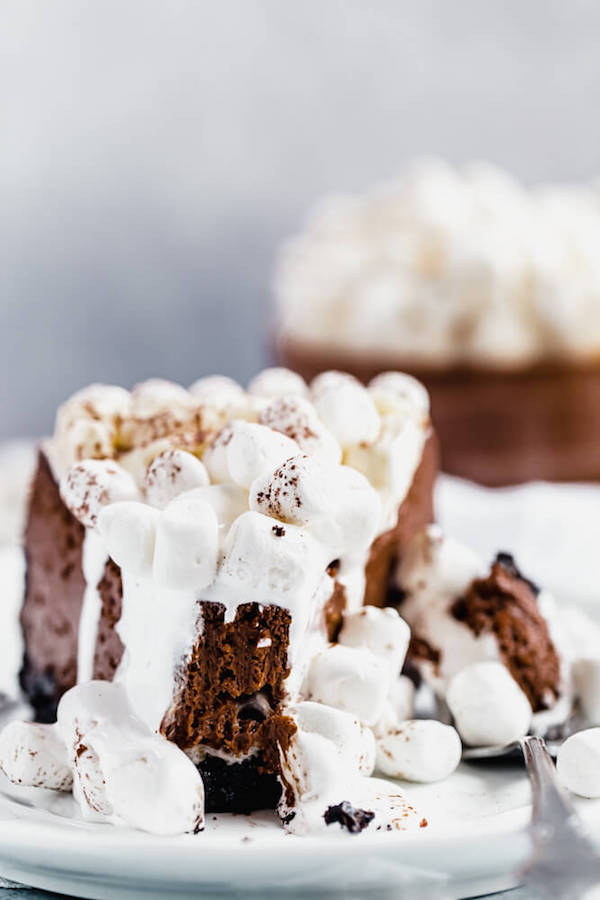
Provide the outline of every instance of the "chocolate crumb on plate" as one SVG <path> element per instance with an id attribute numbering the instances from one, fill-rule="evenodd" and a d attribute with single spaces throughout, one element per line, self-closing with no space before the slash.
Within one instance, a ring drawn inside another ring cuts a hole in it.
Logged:
<path id="1" fill-rule="evenodd" d="M 375 813 L 372 811 L 354 808 L 349 801 L 344 801 L 339 804 L 328 807 L 324 814 L 324 818 L 327 825 L 339 823 L 342 828 L 346 828 L 351 833 L 359 833 L 365 829 L 375 817 Z"/>

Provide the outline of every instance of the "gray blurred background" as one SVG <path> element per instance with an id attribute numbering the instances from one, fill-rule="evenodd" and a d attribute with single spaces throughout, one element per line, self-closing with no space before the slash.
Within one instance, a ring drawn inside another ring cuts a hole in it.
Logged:
<path id="1" fill-rule="evenodd" d="M 358 189 L 395 173 L 406 158 L 425 152 L 440 153 L 455 163 L 482 157 L 507 167 L 527 181 L 588 178 L 600 170 L 600 4 L 591 0 L 297 0 L 51 0 L 4 0 L 0 6 L 0 376 L 2 396 L 0 436 L 38 434 L 51 429 L 55 407 L 69 392 L 94 379 L 129 385 L 154 373 L 187 384 L 202 374 L 221 370 L 245 380 L 268 359 L 267 331 L 271 272 L 279 241 L 298 227 L 308 205 L 327 189 Z"/>

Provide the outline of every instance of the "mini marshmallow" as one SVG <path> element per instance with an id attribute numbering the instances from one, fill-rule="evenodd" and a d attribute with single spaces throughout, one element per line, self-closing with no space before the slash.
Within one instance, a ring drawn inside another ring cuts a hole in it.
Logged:
<path id="1" fill-rule="evenodd" d="M 259 422 L 275 431 L 280 432 L 296 442 L 303 452 L 309 455 L 317 455 L 327 461 L 336 464 L 340 462 L 342 457 L 342 451 L 339 443 L 334 436 L 320 420 L 312 404 L 307 400 L 298 396 L 284 396 L 272 400 L 260 413 Z"/>
<path id="2" fill-rule="evenodd" d="M 320 734 L 334 744 L 337 751 L 352 772 L 367 776 L 372 774 L 375 763 L 375 741 L 372 731 L 364 726 L 351 714 L 324 704 L 308 701 L 304 701 L 290 709 L 301 731 Z"/>
<path id="3" fill-rule="evenodd" d="M 218 585 L 230 587 L 237 597 L 242 596 L 249 602 L 273 602 L 281 606 L 290 606 L 293 598 L 302 598 L 304 603 L 308 603 L 324 575 L 328 554 L 310 535 L 293 525 L 283 525 L 257 512 L 251 511 L 240 515 L 233 524 L 225 544 L 225 555 L 219 570 Z"/>
<path id="4" fill-rule="evenodd" d="M 377 494 L 363 475 L 346 466 L 332 466 L 315 457 L 299 456 L 288 460 L 270 475 L 259 478 L 253 483 L 250 492 L 250 508 L 309 529 L 318 538 L 330 547 L 333 559 L 341 554 L 348 555 L 357 552 L 364 552 L 370 545 L 376 535 L 381 516 L 381 503 Z"/>
<path id="5" fill-rule="evenodd" d="M 309 699 L 340 709 L 352 714 L 364 725 L 371 726 L 380 718 L 383 712 L 391 682 L 390 665 L 365 648 L 353 648 L 335 644 L 315 655 L 310 664 L 305 681 L 305 693 Z"/>
<path id="6" fill-rule="evenodd" d="M 299 730 L 293 735 L 286 751 L 282 758 L 282 772 L 286 782 L 292 786 L 296 799 L 296 803 L 300 803 L 304 800 L 312 800 L 327 794 L 331 787 L 340 777 L 340 770 L 343 765 L 334 743 L 323 735 L 316 732 L 307 732 Z"/>
<path id="7" fill-rule="evenodd" d="M 385 414 L 403 412 L 415 412 L 423 416 L 429 416 L 430 400 L 427 390 L 424 385 L 412 376 L 398 372 L 385 372 L 377 376 L 369 382 L 368 389 L 380 413 Z"/>
<path id="8" fill-rule="evenodd" d="M 115 436 L 115 430 L 112 424 L 88 418 L 81 418 L 71 424 L 62 438 L 62 450 L 64 463 L 68 465 L 76 461 L 92 459 L 109 459 L 113 457 L 115 452 L 114 440 Z"/>
<path id="9" fill-rule="evenodd" d="M 488 746 L 505 745 L 517 740 L 527 733 L 531 722 L 532 712 L 528 699 L 502 663 L 490 660 L 471 664 L 459 671 L 450 681 L 447 689 L 446 700 L 463 741 L 473 746 Z"/>
<path id="10" fill-rule="evenodd" d="M 383 712 L 380 718 L 373 727 L 375 737 L 382 737 L 386 734 L 398 728 L 405 721 L 414 717 L 415 686 L 411 679 L 402 675 L 393 679 Z"/>
<path id="11" fill-rule="evenodd" d="M 230 480 L 230 476 L 227 455 L 227 447 L 233 436 L 233 423 L 231 421 L 222 427 L 205 449 L 202 458 L 203 463 L 208 471 L 210 478 L 213 483 L 222 483 Z"/>
<path id="12" fill-rule="evenodd" d="M 227 467 L 231 480 L 244 488 L 249 489 L 254 480 L 264 474 L 269 473 L 286 460 L 298 454 L 300 450 L 296 442 L 282 434 L 263 425 L 251 423 L 239 420 L 232 423 L 231 437 L 225 449 Z"/>
<path id="13" fill-rule="evenodd" d="M 421 424 L 413 418 L 396 415 L 385 420 L 378 442 L 372 444 L 360 443 L 347 448 L 345 459 L 345 463 L 363 473 L 374 487 L 385 493 L 390 500 L 391 514 L 396 517 L 398 507 L 404 500 L 411 486 L 422 456 L 426 435 Z"/>
<path id="14" fill-rule="evenodd" d="M 147 501 L 152 505 L 159 508 L 165 508 L 177 495 L 198 487 L 208 486 L 210 480 L 206 468 L 203 463 L 192 454 L 186 451 L 178 449 L 171 449 L 162 452 L 155 458 L 147 469 L 144 478 L 144 488 Z"/>
<path id="15" fill-rule="evenodd" d="M 308 392 L 307 384 L 301 376 L 289 369 L 281 367 L 273 367 L 262 370 L 251 380 L 247 387 L 248 394 L 258 397 L 272 399 L 284 396 L 306 396 Z"/>
<path id="16" fill-rule="evenodd" d="M 397 728 L 377 740 L 377 769 L 386 775 L 416 782 L 436 782 L 449 777 L 459 764 L 462 751 L 460 738 L 455 729 L 436 720 L 423 720 L 408 720 Z"/>
<path id="17" fill-rule="evenodd" d="M 65 504 L 72 514 L 84 525 L 89 528 L 95 527 L 101 508 L 117 501 L 136 500 L 141 496 L 132 475 L 112 460 L 87 459 L 72 466 L 60 481 L 60 494 Z"/>
<path id="18" fill-rule="evenodd" d="M 14 721 L 5 726 L 0 735 L 0 768 L 12 783 L 32 787 L 39 787 L 61 791 L 70 790 L 73 782 L 67 751 L 65 746 L 54 726 L 25 722 Z"/>
<path id="19" fill-rule="evenodd" d="M 559 749 L 557 757 L 557 770 L 559 779 L 568 790 L 580 796 L 590 798 L 600 798 L 600 728 L 596 727 L 580 731 L 570 736 Z"/>
<path id="20" fill-rule="evenodd" d="M 410 628 L 395 609 L 389 607 L 381 609 L 373 606 L 365 606 L 356 612 L 344 615 L 342 628 L 338 639 L 341 644 L 352 647 L 366 647 L 378 656 L 389 661 L 394 676 L 400 673 L 407 651 L 410 638 Z"/>
<path id="21" fill-rule="evenodd" d="M 170 381 L 158 378 L 152 378 L 137 384 L 131 392 L 132 412 L 135 417 L 142 418 L 150 418 L 167 410 L 176 416 L 182 412 L 187 413 L 194 405 L 193 399 L 187 391 L 182 386 Z"/>
<path id="22" fill-rule="evenodd" d="M 311 384 L 311 393 L 314 406 L 319 417 L 344 448 L 357 443 L 372 443 L 377 439 L 381 426 L 381 420 L 375 404 L 369 393 L 355 377 L 340 372 L 330 371 L 317 376 Z"/>
<path id="23" fill-rule="evenodd" d="M 148 575 L 152 564 L 157 526 L 160 516 L 160 512 L 144 503 L 131 501 L 119 501 L 103 508 L 98 516 L 97 527 L 106 545 L 108 553 L 121 568 L 126 569 L 134 575 Z"/>
<path id="24" fill-rule="evenodd" d="M 99 384 L 92 384 L 75 393 L 59 407 L 56 418 L 56 434 L 62 434 L 73 426 L 75 422 L 81 419 L 94 420 L 100 422 L 111 423 L 118 418 L 125 418 L 130 414 L 131 406 L 131 394 L 125 389 L 118 386 Z"/>
<path id="25" fill-rule="evenodd" d="M 202 403 L 219 408 L 236 407 L 242 407 L 246 401 L 244 389 L 236 381 L 226 376 L 215 375 L 204 377 L 193 383 L 189 388 L 189 392 Z"/>
<path id="26" fill-rule="evenodd" d="M 164 510 L 157 523 L 155 545 L 153 559 L 153 575 L 157 584 L 166 588 L 197 590 L 208 586 L 214 579 L 216 575 L 218 547 L 218 520 L 214 509 L 207 501 L 185 494 L 179 497 Z"/>
<path id="27" fill-rule="evenodd" d="M 233 522 L 243 513 L 248 511 L 248 493 L 243 488 L 233 484 L 217 484 L 194 489 L 178 496 L 171 504 L 175 504 L 181 500 L 194 498 L 208 503 L 214 510 L 217 517 L 220 543 L 225 539 Z"/>
<path id="28" fill-rule="evenodd" d="M 600 725 L 600 657 L 576 659 L 572 667 L 572 674 L 575 693 L 580 702 L 582 712 L 589 724 L 594 725 Z"/>
<path id="29" fill-rule="evenodd" d="M 160 835 L 178 834 L 198 830 L 203 822 L 204 794 L 202 780 L 194 764 L 175 744 L 152 732 L 136 715 L 130 707 L 123 684 L 94 681 L 74 688 L 64 695 L 59 704 L 57 729 L 71 753 L 71 765 L 75 781 L 74 793 L 85 815 L 91 813 L 99 814 L 119 823 Z"/>

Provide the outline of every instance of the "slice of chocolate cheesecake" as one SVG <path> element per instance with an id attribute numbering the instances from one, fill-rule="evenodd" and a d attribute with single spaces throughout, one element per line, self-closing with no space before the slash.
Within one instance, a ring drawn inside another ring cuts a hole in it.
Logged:
<path id="1" fill-rule="evenodd" d="M 392 573 L 414 533 L 431 521 L 437 450 L 425 392 L 410 378 L 391 372 L 367 390 L 349 376 L 329 372 L 308 386 L 290 371 L 266 369 L 245 390 L 227 378 L 204 378 L 187 390 L 166 382 L 150 380 L 131 391 L 95 385 L 75 395 L 59 409 L 54 436 L 42 445 L 33 483 L 26 531 L 27 583 L 21 619 L 26 642 L 21 682 L 39 721 L 52 722 L 61 696 L 76 683 L 113 679 L 123 686 L 131 706 L 147 725 L 184 749 L 202 773 L 207 810 L 249 810 L 277 805 L 283 788 L 282 756 L 298 725 L 289 710 L 297 699 L 310 660 L 338 633 L 344 612 L 356 611 L 363 603 L 384 606 Z"/>

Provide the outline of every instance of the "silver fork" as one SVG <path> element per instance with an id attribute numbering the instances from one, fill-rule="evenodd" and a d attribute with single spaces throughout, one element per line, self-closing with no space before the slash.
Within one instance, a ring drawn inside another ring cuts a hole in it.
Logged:
<path id="1" fill-rule="evenodd" d="M 583 896 L 586 890 L 600 884 L 600 853 L 585 833 L 582 824 L 566 794 L 558 783 L 555 767 L 542 738 L 533 735 L 522 738 L 521 745 L 532 788 L 533 811 L 531 825 L 534 848 L 534 853 L 522 872 L 525 882 L 541 897 L 574 900 Z"/>

